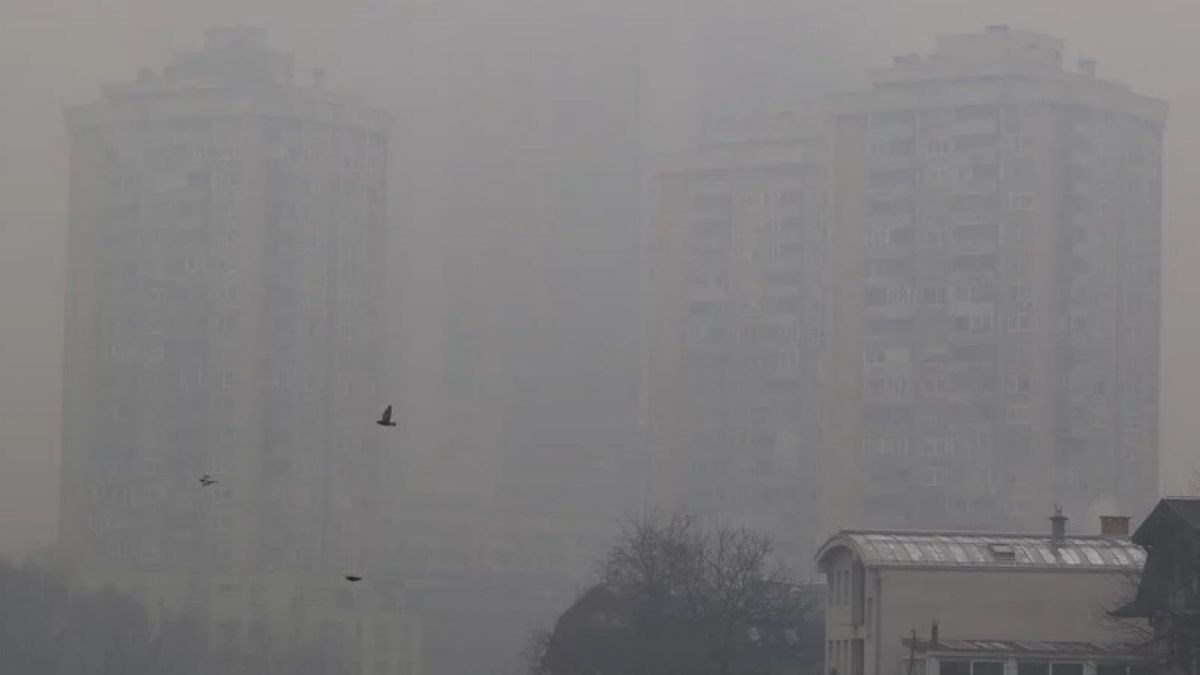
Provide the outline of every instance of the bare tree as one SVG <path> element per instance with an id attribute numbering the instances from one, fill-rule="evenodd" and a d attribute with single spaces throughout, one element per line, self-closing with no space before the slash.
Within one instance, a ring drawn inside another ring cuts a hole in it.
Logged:
<path id="1" fill-rule="evenodd" d="M 1108 628 L 1112 633 L 1121 637 L 1123 642 L 1151 647 L 1159 642 L 1161 637 L 1157 635 L 1146 618 L 1134 615 L 1130 610 L 1136 601 L 1141 579 L 1141 570 L 1132 570 L 1120 576 L 1115 591 L 1104 602 L 1103 610 Z"/>
<path id="2" fill-rule="evenodd" d="M 774 544 L 769 536 L 744 528 L 724 527 L 704 528 L 694 516 L 673 513 L 670 517 L 646 516 L 628 522 L 600 566 L 600 584 L 584 594 L 560 618 L 553 633 L 542 636 L 528 653 L 532 672 L 543 675 L 621 672 L 640 674 L 704 673 L 732 675 L 749 662 L 751 653 L 762 648 L 749 637 L 759 625 L 799 625 L 813 607 L 809 597 L 796 589 L 772 558 Z"/>
<path id="3" fill-rule="evenodd" d="M 548 657 L 552 636 L 550 632 L 538 628 L 530 633 L 521 654 L 522 659 L 528 668 L 529 675 L 548 675 L 549 671 Z"/>
<path id="4" fill-rule="evenodd" d="M 772 563 L 773 542 L 769 536 L 743 528 L 721 527 L 705 535 L 698 552 L 700 565 L 690 593 L 690 603 L 694 608 L 696 622 L 704 628 L 719 675 L 728 675 L 737 652 L 739 631 L 760 622 L 801 615 L 809 609 L 801 596 L 792 592 L 793 584 L 786 580 L 780 567 Z"/>

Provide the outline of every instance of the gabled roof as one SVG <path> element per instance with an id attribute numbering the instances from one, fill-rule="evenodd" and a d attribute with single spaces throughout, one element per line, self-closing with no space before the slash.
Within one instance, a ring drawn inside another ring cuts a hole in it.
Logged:
<path id="1" fill-rule="evenodd" d="M 1194 530 L 1200 530 L 1200 497 L 1170 497 L 1161 499 L 1149 515 L 1139 526 L 1133 536 L 1133 541 L 1146 546 L 1154 537 L 1155 532 L 1166 520 L 1174 520 Z"/>
<path id="2" fill-rule="evenodd" d="M 820 563 L 835 549 L 848 548 L 868 567 L 897 568 L 958 568 L 1037 569 L 1088 571 L 1139 571 L 1145 561 L 1145 551 L 1129 540 L 1094 536 L 1069 536 L 1056 543 L 1050 535 L 956 532 L 925 532 L 844 530 L 823 545 L 817 556 Z"/>

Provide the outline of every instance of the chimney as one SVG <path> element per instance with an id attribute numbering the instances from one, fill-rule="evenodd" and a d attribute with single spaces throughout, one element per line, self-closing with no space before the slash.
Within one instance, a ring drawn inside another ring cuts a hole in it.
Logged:
<path id="1" fill-rule="evenodd" d="M 937 621 L 932 622 L 930 637 L 930 647 L 936 649 L 939 645 L 939 625 Z"/>
<path id="2" fill-rule="evenodd" d="M 1096 76 L 1097 68 L 1097 60 L 1090 58 L 1079 59 L 1078 66 L 1080 74 L 1089 78 L 1093 78 Z"/>
<path id="3" fill-rule="evenodd" d="M 1100 516 L 1101 534 L 1104 538 L 1113 539 L 1128 539 L 1130 535 L 1130 517 L 1126 516 L 1104 516 Z"/>
<path id="4" fill-rule="evenodd" d="M 1052 539 L 1055 544 L 1061 543 L 1065 538 L 1065 529 L 1068 518 L 1063 514 L 1061 505 L 1056 505 L 1054 515 L 1050 518 L 1052 525 Z"/>

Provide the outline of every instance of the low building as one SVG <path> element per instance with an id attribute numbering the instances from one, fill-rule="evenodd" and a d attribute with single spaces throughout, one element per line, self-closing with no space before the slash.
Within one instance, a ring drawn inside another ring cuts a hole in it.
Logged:
<path id="1" fill-rule="evenodd" d="M 1137 574 L 1146 559 L 1143 549 L 1128 539 L 1128 519 L 1110 519 L 1105 535 L 1066 534 L 1066 517 L 1056 513 L 1051 533 L 1027 534 L 845 530 L 827 540 L 816 558 L 828 581 L 828 604 L 826 610 L 826 672 L 847 675 L 906 675 L 917 645 L 912 639 L 928 634 L 936 621 L 947 640 L 982 640 L 997 646 L 996 653 L 985 654 L 993 661 L 1006 652 L 999 645 L 1013 643 L 1095 643 L 1117 649 L 1122 638 L 1105 611 L 1132 574 Z M 944 654 L 926 644 L 924 657 L 938 658 Z M 977 673 L 959 670 L 947 675 L 992 675 L 985 669 Z M 1019 675 L 1006 669 L 996 675 Z M 1014 653 L 999 660 L 1006 662 L 1016 657 Z"/>
<path id="2" fill-rule="evenodd" d="M 1133 534 L 1133 541 L 1147 550 L 1147 559 L 1133 599 L 1113 613 L 1121 619 L 1147 619 L 1152 630 L 1152 640 L 1163 648 L 1168 672 L 1195 675 L 1200 669 L 1200 497 L 1174 497 L 1161 500 Z"/>

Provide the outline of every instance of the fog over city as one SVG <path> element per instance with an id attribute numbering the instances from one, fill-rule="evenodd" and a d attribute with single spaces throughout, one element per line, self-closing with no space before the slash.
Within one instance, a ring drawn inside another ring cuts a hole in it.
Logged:
<path id="1" fill-rule="evenodd" d="M 1197 495 L 1200 320 L 1191 309 L 1200 206 L 1199 6 L 1185 0 L 362 0 L 0 0 L 0 562 L 0 672 L 520 673 L 830 673 L 915 675 L 998 675 L 984 666 L 952 670 L 940 649 L 960 639 L 1129 644 L 1144 633 L 1144 652 L 1107 647 L 1126 670 L 1187 661 L 1118 596 L 1171 525 L 1169 495 Z M 1004 580 L 894 582 L 886 575 L 948 558 L 975 575 L 1028 563 L 1039 584 L 1079 563 L 1097 574 L 1062 584 L 1064 603 L 1115 610 L 1089 624 L 1040 607 L 1045 627 L 976 623 L 929 592 L 908 614 L 882 603 L 912 588 L 986 589 L 975 605 L 1021 601 Z M 602 619 L 639 637 L 598 643 L 587 627 Z M 1095 654 L 1061 653 L 1094 669 L 1019 675 L 1097 675 Z M 662 593 L 651 628 L 638 603 Z M 730 573 L 751 588 L 732 602 Z M 25 645 L 20 660 L 5 662 L 5 646 Z M 83 627 L 129 625 L 119 636 Z M 961 532 L 1008 533 L 977 542 Z"/>

